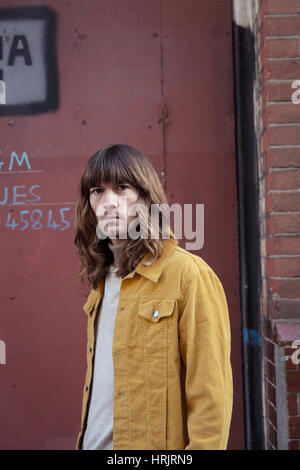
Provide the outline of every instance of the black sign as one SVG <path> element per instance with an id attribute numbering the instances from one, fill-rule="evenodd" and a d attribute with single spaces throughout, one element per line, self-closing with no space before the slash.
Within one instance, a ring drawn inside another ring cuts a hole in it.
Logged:
<path id="1" fill-rule="evenodd" d="M 1 85 L 0 90 L 3 94 L 0 100 L 0 115 L 28 115 L 51 111 L 58 108 L 58 80 L 56 54 L 56 13 L 48 7 L 24 7 L 18 8 L 0 9 L 0 75 Z"/>

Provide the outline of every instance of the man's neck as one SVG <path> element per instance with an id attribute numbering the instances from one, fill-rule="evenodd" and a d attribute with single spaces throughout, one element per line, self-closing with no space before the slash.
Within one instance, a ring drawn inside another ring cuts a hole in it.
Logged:
<path id="1" fill-rule="evenodd" d="M 117 265 L 121 254 L 122 250 L 126 243 L 126 240 L 123 239 L 119 240 L 120 239 L 116 240 L 118 243 L 113 243 L 113 240 L 110 239 L 108 243 L 108 246 L 112 253 L 113 253 L 114 261 L 114 265 Z"/>

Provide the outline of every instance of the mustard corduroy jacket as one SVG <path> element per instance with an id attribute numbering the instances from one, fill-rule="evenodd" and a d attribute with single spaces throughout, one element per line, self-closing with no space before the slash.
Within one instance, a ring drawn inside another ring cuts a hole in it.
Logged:
<path id="1" fill-rule="evenodd" d="M 231 421 L 233 396 L 232 372 L 230 359 L 231 339 L 228 308 L 224 291 L 219 278 L 202 258 L 187 251 L 175 244 L 172 239 L 165 239 L 163 255 L 151 265 L 143 266 L 140 262 L 136 268 L 122 279 L 119 301 L 116 315 L 112 350 L 114 369 L 114 409 L 113 434 L 114 450 L 144 449 L 197 450 L 226 449 Z M 87 368 L 83 394 L 81 427 L 76 446 L 80 450 L 86 425 L 92 384 L 95 341 L 94 329 L 96 313 L 104 291 L 104 279 L 97 290 L 92 289 L 83 308 L 88 317 L 87 332 Z"/>

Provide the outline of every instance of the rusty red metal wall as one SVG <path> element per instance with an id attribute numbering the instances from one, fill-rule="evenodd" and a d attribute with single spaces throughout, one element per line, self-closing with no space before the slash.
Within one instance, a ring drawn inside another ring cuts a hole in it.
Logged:
<path id="1" fill-rule="evenodd" d="M 74 281 L 79 266 L 73 241 L 76 194 L 80 174 L 88 159 L 97 149 L 109 143 L 127 143 L 143 151 L 151 161 L 162 179 L 171 204 L 205 204 L 205 237 L 203 249 L 196 252 L 210 264 L 222 281 L 228 300 L 232 331 L 232 360 L 234 380 L 234 407 L 229 448 L 242 449 L 244 431 L 242 393 L 241 322 L 239 296 L 238 225 L 234 134 L 234 113 L 231 0 L 198 1 L 162 0 L 143 1 L 137 0 L 89 0 L 88 5 L 84 0 L 14 1 L 2 0 L 0 12 L 0 79 L 6 84 L 6 104 L 0 104 L 0 217 L 1 249 L 0 290 L 1 314 L 0 339 L 5 346 L 5 363 L 0 364 L 1 382 L 0 414 L 1 418 L 0 449 L 73 449 L 80 426 L 81 399 L 85 370 L 86 317 L 81 309 L 89 289 Z M 184 238 L 179 244 L 185 248 Z"/>

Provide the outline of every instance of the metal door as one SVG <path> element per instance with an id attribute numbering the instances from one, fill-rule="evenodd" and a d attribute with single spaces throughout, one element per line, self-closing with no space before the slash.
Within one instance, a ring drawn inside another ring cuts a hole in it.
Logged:
<path id="1" fill-rule="evenodd" d="M 0 89 L 0 133 L 1 139 L 0 168 L 1 298 L 1 353 L 0 448 L 5 449 L 74 449 L 80 425 L 81 401 L 85 370 L 86 318 L 81 308 L 90 289 L 74 280 L 79 267 L 74 243 L 74 212 L 78 182 L 88 158 L 102 146 L 111 143 L 126 143 L 140 149 L 151 160 L 164 184 L 170 204 L 204 204 L 205 231 L 203 248 L 194 252 L 205 259 L 222 281 L 229 305 L 232 333 L 232 360 L 234 380 L 234 409 L 228 448 L 243 449 L 242 359 L 241 354 L 241 318 L 239 297 L 238 225 L 234 131 L 234 110 L 231 0 L 200 1 L 162 0 L 69 0 L 29 1 L 2 0 L 0 14 L 0 80 L 6 85 Z M 182 239 L 179 244 L 184 248 L 187 240 Z"/>

